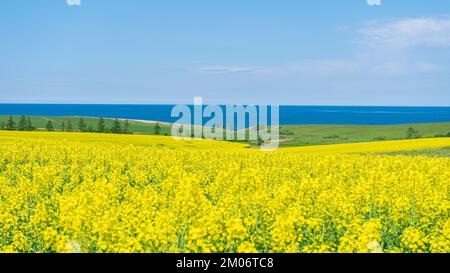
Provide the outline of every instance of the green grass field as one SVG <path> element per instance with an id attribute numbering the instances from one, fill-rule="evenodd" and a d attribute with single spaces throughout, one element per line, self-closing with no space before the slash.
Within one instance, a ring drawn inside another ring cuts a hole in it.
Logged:
<path id="1" fill-rule="evenodd" d="M 418 131 L 420 137 L 434 137 L 437 135 L 444 135 L 450 133 L 450 122 L 447 123 L 435 123 L 413 124 L 378 126 L 335 125 L 297 125 L 281 126 L 280 133 L 281 147 L 285 147 L 304 146 L 362 142 L 406 139 L 408 127 L 411 127 Z M 46 125 L 50 119 L 55 129 L 60 131 L 62 123 L 70 120 L 75 131 L 78 130 L 78 124 L 81 117 L 31 117 L 33 125 L 40 130 L 45 130 Z M 129 131 L 138 134 L 155 134 L 155 124 L 137 121 L 129 121 L 130 124 Z M 95 130 L 99 119 L 85 117 L 84 120 L 87 126 Z M 170 135 L 171 129 L 169 124 L 161 123 L 161 134 L 165 134 Z M 109 129 L 112 125 L 113 119 L 105 119 L 106 125 Z M 0 116 L 0 123 L 7 122 L 9 116 Z M 20 118 L 19 116 L 13 116 L 17 125 Z M 254 146 L 257 142 L 249 142 Z M 125 122 L 121 121 L 122 125 Z"/>
<path id="2" fill-rule="evenodd" d="M 448 148 L 436 149 L 429 149 L 423 150 L 407 151 L 401 152 L 387 153 L 381 154 L 384 155 L 395 155 L 414 156 L 420 156 L 439 157 L 450 157 L 450 147 L 446 147 Z"/>
<path id="3" fill-rule="evenodd" d="M 372 141 L 395 140 L 406 139 L 408 127 L 411 127 L 418 131 L 421 137 L 434 137 L 437 135 L 442 135 L 450 132 L 450 122 L 448 123 L 435 123 L 413 124 L 378 126 L 334 125 L 290 125 L 281 127 L 281 141 L 280 146 L 288 147 L 295 146 L 304 146 L 343 143 L 365 142 Z"/>

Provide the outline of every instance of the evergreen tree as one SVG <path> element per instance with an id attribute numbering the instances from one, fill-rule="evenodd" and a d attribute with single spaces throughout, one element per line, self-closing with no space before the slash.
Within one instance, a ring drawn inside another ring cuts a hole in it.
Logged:
<path id="1" fill-rule="evenodd" d="M 54 131 L 54 128 L 52 122 L 49 120 L 46 126 L 47 131 Z"/>
<path id="2" fill-rule="evenodd" d="M 30 117 L 28 117 L 26 123 L 26 130 L 29 131 L 34 131 L 36 128 L 33 126 L 32 121 Z"/>
<path id="3" fill-rule="evenodd" d="M 127 119 L 124 124 L 123 131 L 124 134 L 129 134 L 129 120 Z"/>
<path id="4" fill-rule="evenodd" d="M 67 123 L 67 132 L 73 132 L 73 127 L 71 122 L 70 119 Z"/>
<path id="5" fill-rule="evenodd" d="M 407 130 L 407 139 L 416 139 L 420 138 L 419 132 L 413 128 L 411 127 L 410 126 Z"/>
<path id="6" fill-rule="evenodd" d="M 6 130 L 11 130 L 9 131 L 15 130 L 15 124 L 14 120 L 12 116 L 10 116 L 7 122 L 6 126 Z"/>
<path id="7" fill-rule="evenodd" d="M 154 129 L 154 133 L 157 135 L 160 135 L 161 133 L 161 127 L 158 121 L 155 125 Z"/>
<path id="8" fill-rule="evenodd" d="M 85 122 L 83 118 L 80 118 L 78 126 L 79 126 L 79 131 L 81 132 L 85 132 L 87 131 L 87 127 Z"/>
<path id="9" fill-rule="evenodd" d="M 111 128 L 111 133 L 116 134 L 120 134 L 121 132 L 121 125 L 118 119 L 116 118 L 113 123 L 112 127 Z"/>
<path id="10" fill-rule="evenodd" d="M 25 116 L 23 115 L 22 115 L 18 124 L 18 130 L 21 131 L 25 131 L 26 129 L 27 121 Z"/>
<path id="11" fill-rule="evenodd" d="M 105 120 L 102 118 L 100 118 L 98 123 L 97 130 L 100 133 L 104 133 L 106 131 Z"/>
<path id="12" fill-rule="evenodd" d="M 264 144 L 264 140 L 260 137 L 258 137 L 258 146 L 262 146 Z"/>
<path id="13" fill-rule="evenodd" d="M 66 128 L 65 122 L 62 122 L 61 127 L 61 131 L 64 132 L 65 132 Z"/>

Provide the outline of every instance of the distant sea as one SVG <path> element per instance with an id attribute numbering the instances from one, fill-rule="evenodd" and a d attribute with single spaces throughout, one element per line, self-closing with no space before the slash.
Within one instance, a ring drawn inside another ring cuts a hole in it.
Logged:
<path id="1" fill-rule="evenodd" d="M 362 106 L 280 106 L 280 125 L 307 124 L 337 124 L 360 125 L 382 125 L 416 123 L 450 122 L 450 107 L 384 107 Z M 171 118 L 171 112 L 173 105 L 103 105 L 67 104 L 0 104 L 0 115 L 56 116 L 76 116 L 118 118 L 141 120 L 148 120 L 166 122 L 174 122 L 178 118 Z"/>

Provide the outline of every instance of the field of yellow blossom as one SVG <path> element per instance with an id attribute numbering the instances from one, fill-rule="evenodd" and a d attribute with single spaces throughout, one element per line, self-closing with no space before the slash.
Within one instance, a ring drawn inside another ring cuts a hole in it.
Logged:
<path id="1" fill-rule="evenodd" d="M 2 131 L 0 135 L 0 252 L 264 252 L 450 252 L 450 158 L 367 155 L 362 153 L 381 152 L 371 144 L 360 144 L 339 149 L 312 153 L 296 149 L 279 152 L 261 152 L 241 144 L 200 140 L 193 141 L 175 140 L 169 137 L 34 132 L 26 133 Z M 433 139 L 420 142 L 385 143 L 387 148 L 397 145 L 397 149 L 450 146 L 449 140 Z"/>

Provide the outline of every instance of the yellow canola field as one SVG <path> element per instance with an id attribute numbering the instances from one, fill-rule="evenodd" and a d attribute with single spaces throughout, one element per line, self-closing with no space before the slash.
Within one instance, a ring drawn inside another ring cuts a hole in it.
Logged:
<path id="1" fill-rule="evenodd" d="M 330 145 L 310 146 L 286 148 L 277 151 L 284 152 L 318 153 L 357 153 L 361 154 L 368 153 L 378 153 L 395 152 L 415 150 L 436 149 L 450 147 L 450 138 L 431 138 L 427 139 L 399 140 L 390 141 L 370 142 L 355 143 L 337 144 Z"/>
<path id="2" fill-rule="evenodd" d="M 67 141 L 80 143 L 118 145 L 129 145 L 153 148 L 168 148 L 173 149 L 182 148 L 205 149 L 237 149 L 248 148 L 247 144 L 236 143 L 223 141 L 215 141 L 200 139 L 192 139 L 184 140 L 180 138 L 178 139 L 166 136 L 142 135 L 114 135 L 91 133 L 73 133 L 51 132 L 20 132 L 0 131 L 0 142 L 8 142 L 20 140 L 62 141 Z"/>
<path id="3" fill-rule="evenodd" d="M 370 156 L 343 154 L 285 152 L 281 153 L 265 153 L 249 149 L 243 149 L 245 145 L 208 141 L 176 141 L 165 137 L 46 133 L 20 133 L 0 132 L 0 251 L 9 252 L 450 252 L 450 179 L 450 158 Z"/>

